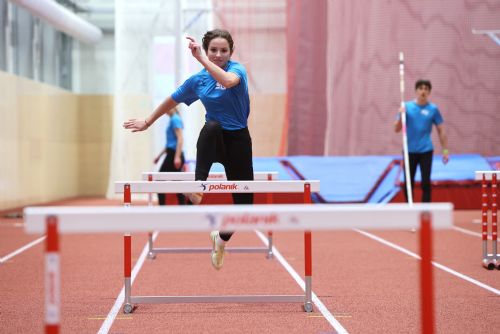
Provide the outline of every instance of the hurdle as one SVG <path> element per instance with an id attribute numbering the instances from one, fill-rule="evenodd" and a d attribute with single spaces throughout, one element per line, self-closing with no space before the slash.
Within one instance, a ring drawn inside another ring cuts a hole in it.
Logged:
<path id="1" fill-rule="evenodd" d="M 497 251 L 497 211 L 498 207 L 497 180 L 500 175 L 500 171 L 475 171 L 475 179 L 481 181 L 481 194 L 482 236 L 483 257 L 482 262 L 483 267 L 489 270 L 492 270 L 496 268 L 500 270 L 500 255 Z M 489 235 L 488 218 L 488 213 L 491 209 L 491 226 L 492 252 L 489 253 L 488 239 Z M 488 181 L 490 181 L 490 191 L 488 195 Z"/>
<path id="2" fill-rule="evenodd" d="M 156 254 L 163 253 L 203 253 L 210 252 L 211 248 L 190 247 L 180 248 L 154 247 L 153 233 L 148 231 L 148 258 L 152 260 L 156 259 Z M 195 172 L 142 172 L 142 181 L 195 181 Z M 241 253 L 266 253 L 266 258 L 269 259 L 273 258 L 273 253 L 272 249 L 273 245 L 273 235 L 272 231 L 267 232 L 268 247 L 234 247 L 226 249 L 228 252 Z M 278 179 L 278 172 L 266 171 L 268 172 L 254 172 L 254 180 L 259 181 L 265 180 L 270 181 Z M 227 180 L 225 172 L 213 172 L 208 175 L 207 180 Z M 273 193 L 267 193 L 266 200 L 267 205 L 273 203 Z M 153 204 L 152 193 L 148 193 L 148 205 L 152 206 Z"/>
<path id="3" fill-rule="evenodd" d="M 316 180 L 296 181 L 275 181 L 271 182 L 265 181 L 137 181 L 133 182 L 125 181 L 115 181 L 115 193 L 123 193 L 125 207 L 131 207 L 132 193 L 188 193 L 192 192 L 215 193 L 285 193 L 302 192 L 304 196 L 304 204 L 311 204 L 311 192 L 319 192 L 320 182 Z M 305 296 L 260 296 L 257 300 L 272 302 L 294 302 L 305 300 L 304 309 L 308 312 L 312 312 L 313 308 L 312 303 L 312 237 L 310 231 L 304 231 L 305 280 L 306 285 Z M 125 300 L 134 300 L 138 303 L 146 303 L 169 302 L 172 298 L 154 297 L 148 298 L 131 296 L 130 270 L 131 266 L 131 234 L 124 234 L 125 287 Z M 196 252 L 211 252 L 211 248 L 192 249 L 170 248 L 165 252 L 185 252 L 189 253 Z M 251 252 L 256 250 L 248 247 L 232 248 L 227 247 L 228 252 Z M 132 302 L 126 303 L 124 309 L 124 313 L 131 313 L 133 309 Z M 254 299 L 254 297 L 246 297 L 241 299 L 237 298 L 235 302 L 244 302 L 248 299 Z M 218 297 L 208 296 L 206 301 L 218 300 Z"/>
<path id="4" fill-rule="evenodd" d="M 137 181 L 133 182 L 125 181 L 119 181 L 115 182 L 115 193 L 124 193 L 124 205 L 131 205 L 131 197 L 132 193 L 147 193 L 150 199 L 152 193 L 182 193 L 193 192 L 216 193 L 232 193 L 236 192 L 245 193 L 266 193 L 266 204 L 273 204 L 273 193 L 303 193 L 303 203 L 311 203 L 311 192 L 319 192 L 320 189 L 318 180 L 304 181 L 300 180 L 286 181 L 273 181 L 271 185 L 269 181 L 262 181 L 264 175 L 260 174 L 260 181 L 151 181 L 153 175 L 148 175 L 148 181 Z M 170 248 L 172 247 L 154 248 L 153 236 L 150 231 L 148 234 L 148 257 L 153 260 L 158 253 L 204 253 L 211 252 L 212 249 L 208 247 L 198 247 Z M 268 247 L 226 247 L 227 253 L 266 253 L 266 257 L 269 259 L 273 257 L 272 247 L 273 245 L 273 236 L 272 231 L 268 231 Z M 125 196 L 126 192 L 125 187 L 126 183 L 131 186 L 131 192 L 130 196 Z M 266 177 L 270 180 L 273 176 L 273 173 L 268 173 Z M 150 200 L 149 205 L 153 205 Z"/>
<path id="5" fill-rule="evenodd" d="M 24 211 L 26 233 L 47 233 L 46 246 L 45 323 L 46 333 L 58 332 L 60 320 L 60 278 L 58 238 L 59 233 L 128 233 L 155 230 L 166 232 L 183 232 L 221 230 L 247 231 L 271 228 L 276 231 L 306 231 L 365 229 L 390 230 L 407 230 L 420 227 L 420 250 L 421 258 L 420 273 L 421 317 L 423 333 L 434 333 L 432 253 L 432 229 L 450 229 L 452 225 L 452 215 L 453 205 L 449 203 L 418 203 L 411 206 L 404 204 L 369 205 L 358 204 L 344 205 L 327 204 L 317 205 L 286 204 L 245 206 L 241 205 L 132 207 L 28 207 Z M 131 313 L 134 303 L 255 303 L 278 302 L 302 302 L 307 312 L 306 303 L 312 301 L 306 296 L 288 296 L 249 295 L 245 296 L 156 296 L 128 297 L 124 305 Z"/>
<path id="6" fill-rule="evenodd" d="M 195 181 L 195 172 L 142 172 L 142 181 L 148 181 L 151 176 L 151 181 Z M 274 180 L 278 180 L 278 172 L 268 171 L 270 172 L 254 172 L 254 181 Z M 211 172 L 208 176 L 207 180 L 219 180 L 223 181 L 227 180 L 225 172 Z"/>

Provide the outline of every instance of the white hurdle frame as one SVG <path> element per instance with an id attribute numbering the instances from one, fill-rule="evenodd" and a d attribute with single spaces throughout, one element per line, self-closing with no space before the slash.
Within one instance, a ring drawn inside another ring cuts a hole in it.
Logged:
<path id="1" fill-rule="evenodd" d="M 148 258 L 152 260 L 156 259 L 156 254 L 163 253 L 206 253 L 211 252 L 211 248 L 207 247 L 175 247 L 154 247 L 153 234 L 152 232 L 148 232 Z M 142 181 L 195 181 L 195 172 L 142 172 Z M 274 255 L 272 250 L 273 244 L 273 235 L 272 231 L 267 231 L 268 247 L 229 247 L 225 250 L 230 253 L 265 253 L 267 259 L 271 259 Z M 254 172 L 254 181 L 261 181 L 265 180 L 269 181 L 278 179 L 278 172 L 266 171 L 268 172 Z M 224 181 L 227 180 L 225 172 L 213 172 L 208 175 L 207 180 L 220 180 Z M 268 192 L 266 199 L 267 204 L 273 204 L 273 194 Z M 152 206 L 153 204 L 152 193 L 148 193 L 148 205 Z"/>
<path id="2" fill-rule="evenodd" d="M 195 172 L 142 172 L 142 181 L 148 181 L 150 176 L 152 177 L 152 181 L 195 181 Z M 278 178 L 278 172 L 267 171 L 269 172 L 254 172 L 254 181 L 277 180 Z M 225 181 L 227 180 L 225 172 L 211 172 L 208 176 L 207 181 L 219 181 L 217 180 Z"/>
<path id="3" fill-rule="evenodd" d="M 212 193 L 287 193 L 300 192 L 304 194 L 304 204 L 312 204 L 311 193 L 320 191 L 320 182 L 316 180 L 295 180 L 291 181 L 170 181 L 115 181 L 115 193 L 124 193 L 124 207 L 131 207 L 132 193 L 191 193 L 195 192 Z M 304 311 L 313 312 L 312 295 L 312 237 L 310 231 L 304 231 L 305 275 L 305 295 L 270 295 L 248 296 L 217 296 L 189 297 L 183 296 L 179 297 L 165 296 L 132 296 L 131 285 L 131 236 L 129 232 L 124 235 L 125 287 L 125 296 L 124 313 L 131 313 L 134 308 L 133 304 L 146 303 L 172 303 L 181 301 L 202 303 L 207 302 L 233 302 L 237 303 L 250 302 L 304 302 Z"/>
<path id="4" fill-rule="evenodd" d="M 143 232 L 154 230 L 170 232 L 179 231 L 205 231 L 229 229 L 236 231 L 245 231 L 270 228 L 274 230 L 293 231 L 368 229 L 386 230 L 420 228 L 420 252 L 421 256 L 420 275 L 421 310 L 422 333 L 434 333 L 432 246 L 432 225 L 438 229 L 451 229 L 453 205 L 449 203 L 418 203 L 411 206 L 404 204 L 366 205 L 359 204 L 343 205 L 328 204 L 314 205 L 287 204 L 242 206 L 234 205 L 147 207 L 33 207 L 24 209 L 25 229 L 27 233 L 47 233 L 46 244 L 46 258 L 56 255 L 58 260 L 53 263 L 46 262 L 46 286 L 45 294 L 46 304 L 45 333 L 57 333 L 59 329 L 60 315 L 60 286 L 59 253 L 58 239 L 59 233 L 84 233 Z M 294 302 L 299 300 L 298 296 L 157 296 L 129 297 L 126 305 L 132 312 L 133 308 L 132 303 L 198 303 L 213 302 L 231 303 Z M 303 295 L 300 300 L 304 303 Z"/>
<path id="5" fill-rule="evenodd" d="M 475 171 L 475 179 L 481 182 L 482 191 L 481 192 L 482 230 L 482 246 L 483 256 L 482 263 L 483 267 L 489 270 L 492 270 L 496 268 L 500 270 L 500 255 L 497 250 L 497 225 L 498 197 L 498 184 L 497 180 L 500 179 L 500 171 Z M 488 223 L 488 211 L 491 210 L 491 218 L 492 252 L 489 254 L 488 247 L 488 236 L 489 232 Z M 490 191 L 490 196 L 488 196 L 488 180 L 491 186 Z M 488 199 L 489 197 L 491 201 L 489 206 Z"/>

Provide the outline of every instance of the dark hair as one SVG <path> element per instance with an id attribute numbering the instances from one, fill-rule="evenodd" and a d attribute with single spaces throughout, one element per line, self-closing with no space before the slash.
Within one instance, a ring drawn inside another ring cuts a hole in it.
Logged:
<path id="1" fill-rule="evenodd" d="M 223 38 L 227 40 L 229 45 L 230 51 L 232 54 L 234 43 L 231 35 L 228 31 L 220 29 L 213 29 L 215 30 L 207 31 L 205 34 L 202 40 L 202 45 L 205 52 L 208 52 L 208 48 L 211 41 L 215 38 Z"/>
<path id="2" fill-rule="evenodd" d="M 432 85 L 430 81 L 431 80 L 420 79 L 416 81 L 415 86 L 415 90 L 416 90 L 421 86 L 427 86 L 430 92 L 432 89 Z"/>

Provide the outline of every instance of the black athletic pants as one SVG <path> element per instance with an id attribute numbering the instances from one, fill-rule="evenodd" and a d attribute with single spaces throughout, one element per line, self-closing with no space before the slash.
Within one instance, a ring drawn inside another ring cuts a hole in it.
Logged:
<path id="1" fill-rule="evenodd" d="M 175 168 L 174 161 L 176 150 L 169 148 L 167 148 L 166 156 L 160 168 L 160 172 L 180 172 L 185 162 L 183 153 L 181 153 L 181 165 L 179 169 Z M 166 195 L 158 193 L 158 200 L 160 205 L 166 205 Z M 177 197 L 179 205 L 185 205 L 185 195 L 178 193 Z"/>
<path id="2" fill-rule="evenodd" d="M 212 121 L 207 121 L 201 131 L 197 143 L 197 154 L 195 175 L 195 179 L 204 181 L 207 180 L 210 169 L 214 162 L 219 162 L 224 166 L 227 180 L 253 180 L 252 144 L 250 134 L 247 127 L 239 130 L 223 130 L 218 122 Z M 233 193 L 232 196 L 234 204 L 253 204 L 253 193 Z M 223 240 L 228 240 L 234 232 L 220 232 L 220 235 Z"/>
<path id="3" fill-rule="evenodd" d="M 422 198 L 422 202 L 431 202 L 431 175 L 433 155 L 433 150 L 427 152 L 421 153 L 409 153 L 409 164 L 412 193 L 414 188 L 416 171 L 418 165 L 420 166 L 421 178 Z M 406 188 L 406 174 L 405 176 L 405 183 L 403 184 L 405 197 L 408 202 L 408 198 Z"/>

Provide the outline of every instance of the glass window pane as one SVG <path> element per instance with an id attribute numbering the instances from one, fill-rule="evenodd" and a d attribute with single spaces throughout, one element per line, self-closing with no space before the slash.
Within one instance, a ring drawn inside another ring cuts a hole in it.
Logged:
<path id="1" fill-rule="evenodd" d="M 5 36 L 6 32 L 7 16 L 7 5 L 6 0 L 0 0 L 0 70 L 5 71 L 6 71 L 6 40 Z"/>
<path id="2" fill-rule="evenodd" d="M 32 29 L 33 19 L 31 14 L 21 7 L 17 7 L 16 20 L 17 44 L 16 48 L 17 66 L 16 74 L 29 78 L 33 78 L 33 66 L 32 62 L 33 58 L 32 37 Z"/>

